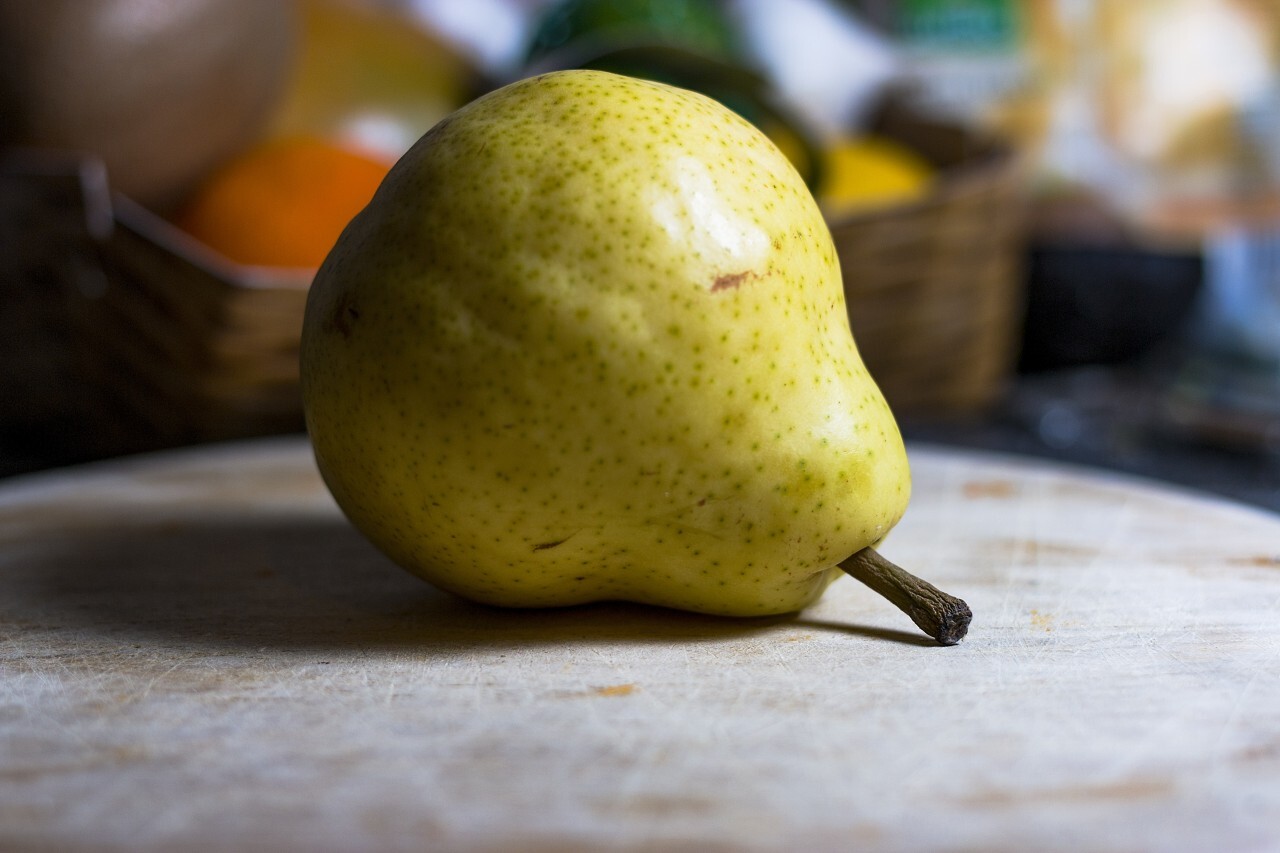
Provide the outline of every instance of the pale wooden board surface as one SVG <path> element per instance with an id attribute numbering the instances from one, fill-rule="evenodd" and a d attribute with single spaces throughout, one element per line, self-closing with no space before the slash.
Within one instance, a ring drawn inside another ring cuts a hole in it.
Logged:
<path id="1" fill-rule="evenodd" d="M 967 599 L 976 614 L 970 638 L 954 649 L 923 642 L 900 614 L 850 579 L 837 583 L 818 606 L 796 618 L 741 623 L 614 605 L 540 614 L 498 612 L 455 601 L 391 566 L 347 527 L 318 481 L 304 441 L 278 440 L 171 454 L 16 480 L 0 485 L 0 849 L 497 850 L 501 849 L 1280 850 L 1280 518 L 1154 487 L 1022 462 L 914 448 L 915 501 L 884 553 Z"/>

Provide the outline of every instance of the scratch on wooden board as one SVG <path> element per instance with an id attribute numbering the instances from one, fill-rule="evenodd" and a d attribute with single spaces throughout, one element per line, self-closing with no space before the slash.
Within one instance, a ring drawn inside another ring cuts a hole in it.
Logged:
<path id="1" fill-rule="evenodd" d="M 632 683 L 621 684 L 594 688 L 593 693 L 598 696 L 615 697 L 631 695 L 636 689 L 636 685 Z"/>
<path id="2" fill-rule="evenodd" d="M 1044 630 L 1046 633 L 1054 630 L 1055 617 L 1051 614 L 1045 613 L 1033 608 L 1030 612 L 1031 625 L 1035 628 Z"/>
<path id="3" fill-rule="evenodd" d="M 963 484 L 962 491 L 964 497 L 972 499 L 977 498 L 984 498 L 1001 499 L 1013 497 L 1018 493 L 1018 487 L 1010 480 L 991 480 L 989 481 L 970 481 Z"/>
<path id="4" fill-rule="evenodd" d="M 1248 747 L 1238 752 L 1235 757 L 1238 761 L 1249 762 L 1267 762 L 1280 761 L 1280 741 L 1276 741 Z"/>
<path id="5" fill-rule="evenodd" d="M 1280 554 L 1275 555 L 1259 555 L 1248 557 L 1239 557 L 1228 560 L 1228 562 L 1234 565 L 1242 565 L 1254 567 L 1271 568 L 1280 568 Z"/>
<path id="6" fill-rule="evenodd" d="M 1231 708 L 1223 722 L 1215 742 L 1215 750 L 1218 754 L 1222 755 L 1222 747 L 1230 733 L 1237 729 L 1247 700 L 1262 677 L 1269 678 L 1274 664 L 1280 657 L 1280 647 L 1268 657 L 1266 664 L 1254 668 L 1248 680 L 1236 693 Z"/>
<path id="7" fill-rule="evenodd" d="M 156 684 L 196 656 L 190 653 L 176 662 L 162 672 L 148 680 L 141 689 L 130 695 L 122 698 L 121 704 L 132 704 L 144 700 L 149 696 Z"/>
<path id="8" fill-rule="evenodd" d="M 1100 555 L 1100 549 L 1092 547 L 1037 539 L 1011 537 L 988 540 L 987 547 L 990 551 L 1002 555 L 1006 555 L 1041 564 L 1045 559 L 1067 560 L 1075 562 L 1094 559 Z"/>
<path id="9" fill-rule="evenodd" d="M 613 697 L 622 697 L 629 696 L 638 691 L 639 687 L 634 683 L 622 683 L 614 685 L 595 686 L 585 690 L 568 690 L 558 691 L 553 694 L 561 698 Z"/>
<path id="10" fill-rule="evenodd" d="M 1077 803 L 1101 801 L 1110 802 L 1139 800 L 1162 797 L 1174 792 L 1174 783 L 1168 779 L 1146 778 L 1137 778 L 1108 784 L 1070 786 L 1042 789 L 990 789 L 959 798 L 958 802 L 967 807 L 1012 807 L 1035 803 Z"/>

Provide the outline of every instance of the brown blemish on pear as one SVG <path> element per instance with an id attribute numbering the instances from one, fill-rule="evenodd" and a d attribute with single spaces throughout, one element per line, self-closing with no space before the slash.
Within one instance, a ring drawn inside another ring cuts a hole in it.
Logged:
<path id="1" fill-rule="evenodd" d="M 750 270 L 746 270 L 736 273 L 723 274 L 716 277 L 710 289 L 712 293 L 728 290 L 736 290 L 749 279 L 756 280 L 762 279 L 768 276 L 768 272 L 763 274 Z"/>
<path id="2" fill-rule="evenodd" d="M 715 280 L 711 289 L 712 292 L 717 292 L 729 289 L 737 289 L 746 278 L 752 274 L 748 271 L 744 271 L 737 273 L 720 275 Z"/>
<path id="3" fill-rule="evenodd" d="M 353 333 L 354 323 L 360 319 L 360 311 L 353 303 L 349 295 L 345 296 L 337 303 L 326 325 L 329 330 L 336 332 L 345 339 L 349 339 Z"/>
<path id="4" fill-rule="evenodd" d="M 559 540 L 535 544 L 532 550 L 536 552 L 551 549 L 563 544 L 571 537 L 565 537 Z"/>

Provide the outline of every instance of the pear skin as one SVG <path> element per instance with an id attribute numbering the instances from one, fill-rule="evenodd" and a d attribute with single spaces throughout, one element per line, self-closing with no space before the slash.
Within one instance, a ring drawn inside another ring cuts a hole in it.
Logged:
<path id="1" fill-rule="evenodd" d="M 907 458 L 894 418 L 860 358 L 850 333 L 837 254 L 818 206 L 787 159 L 759 130 L 707 97 L 651 82 L 594 71 L 564 71 L 514 82 L 465 106 L 431 130 L 395 166 L 368 207 L 351 222 L 315 278 L 307 303 L 301 354 L 306 421 L 323 478 L 349 520 L 394 561 L 436 585 L 476 601 L 511 607 L 561 606 L 600 600 L 627 600 L 714 614 L 757 616 L 797 611 L 812 603 L 841 571 L 839 563 L 882 539 L 903 515 L 911 492 Z"/>

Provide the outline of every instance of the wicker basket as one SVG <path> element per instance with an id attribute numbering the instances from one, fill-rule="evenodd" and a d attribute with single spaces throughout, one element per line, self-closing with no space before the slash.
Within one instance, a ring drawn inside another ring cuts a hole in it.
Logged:
<path id="1" fill-rule="evenodd" d="M 1020 262 L 1023 254 L 1023 170 L 1010 148 L 964 127 L 925 117 L 901 97 L 888 101 L 876 114 L 869 129 L 916 151 L 940 171 L 934 189 L 925 197 L 912 203 L 871 211 L 830 222 L 841 265 L 851 325 L 865 363 L 898 416 L 972 415 L 997 401 L 1013 373 L 1023 312 Z"/>
<path id="2" fill-rule="evenodd" d="M 298 353 L 306 296 L 313 270 L 273 270 L 232 265 L 137 205 L 119 197 L 114 200 L 116 226 L 101 251 L 107 286 L 101 297 L 83 303 L 80 317 L 87 349 L 105 354 L 97 380 L 112 388 L 149 433 L 169 442 L 192 442 L 302 429 L 301 400 L 298 385 Z"/>
<path id="3" fill-rule="evenodd" d="M 32 330 L 30 339 L 12 347 L 16 352 L 57 350 L 56 371 L 11 373 L 5 391 L 13 404 L 2 427 L 34 435 L 50 461 L 68 461 L 208 441 L 301 430 L 302 424 L 297 362 L 303 310 L 312 270 L 281 271 L 234 266 L 127 198 L 110 193 L 100 164 L 66 156 L 10 152 L 0 174 L 6 202 L 0 218 L 0 248 L 8 260 L 2 285 L 6 295 L 21 294 L 19 302 L 6 301 L 16 327 Z"/>

